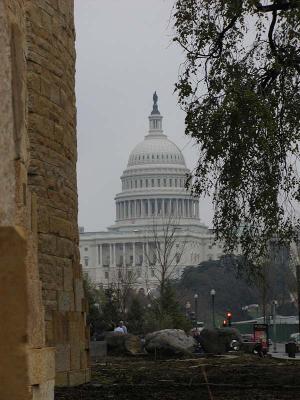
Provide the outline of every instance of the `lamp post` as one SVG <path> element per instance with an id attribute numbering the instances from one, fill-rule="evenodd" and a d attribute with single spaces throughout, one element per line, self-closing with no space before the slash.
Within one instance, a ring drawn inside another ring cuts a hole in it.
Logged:
<path id="1" fill-rule="evenodd" d="M 196 324 L 195 324 L 197 327 L 198 317 L 198 295 L 197 292 L 194 296 L 195 308 L 195 316 Z"/>
<path id="2" fill-rule="evenodd" d="M 272 311 L 273 317 L 273 342 L 274 340 L 273 348 L 273 352 L 276 353 L 277 351 L 277 339 L 276 318 L 276 314 L 277 310 L 276 310 L 278 302 L 275 300 L 274 299 L 272 303 L 273 309 L 273 313 Z"/>
<path id="3" fill-rule="evenodd" d="M 215 328 L 215 296 L 216 292 L 215 289 L 211 289 L 210 293 L 211 297 L 212 305 L 212 320 L 213 328 Z"/>
<path id="4" fill-rule="evenodd" d="M 186 317 L 189 318 L 190 316 L 191 303 L 188 301 L 187 300 L 185 307 L 186 313 Z"/>

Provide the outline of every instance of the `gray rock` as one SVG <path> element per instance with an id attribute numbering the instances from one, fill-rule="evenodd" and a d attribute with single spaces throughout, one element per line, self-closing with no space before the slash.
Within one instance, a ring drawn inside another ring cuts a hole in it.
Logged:
<path id="1" fill-rule="evenodd" d="M 206 353 L 217 354 L 222 354 L 230 350 L 230 345 L 233 339 L 242 344 L 242 339 L 239 333 L 236 329 L 232 328 L 226 328 L 208 329 L 206 328 L 201 331 L 199 339 L 201 345 L 203 349 Z"/>
<path id="2" fill-rule="evenodd" d="M 107 332 L 105 336 L 105 340 L 107 343 L 107 347 L 108 353 L 113 353 L 119 355 L 128 354 L 135 355 L 142 354 L 144 351 L 141 339 L 137 336 L 130 334 L 124 334 L 116 332 Z"/>
<path id="3" fill-rule="evenodd" d="M 170 355 L 181 355 L 188 354 L 192 353 L 197 343 L 193 337 L 187 335 L 184 331 L 176 329 L 167 329 L 147 334 L 145 338 L 145 348 L 147 352 L 152 353 L 158 350 L 159 354 Z"/>

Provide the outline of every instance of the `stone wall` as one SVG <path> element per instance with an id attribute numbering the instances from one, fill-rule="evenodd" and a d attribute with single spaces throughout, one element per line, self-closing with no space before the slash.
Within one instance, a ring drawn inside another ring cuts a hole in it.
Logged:
<path id="1" fill-rule="evenodd" d="M 46 333 L 46 344 L 56 347 L 56 385 L 79 384 L 89 380 L 88 357 L 88 335 L 85 322 L 85 308 L 78 243 L 76 163 L 77 159 L 76 134 L 75 81 L 75 41 L 73 0 L 37 0 L 27 2 L 27 36 L 28 128 L 30 145 L 29 184 L 31 189 L 37 197 L 38 262 L 42 287 L 43 302 L 45 307 Z"/>
<path id="2" fill-rule="evenodd" d="M 76 159 L 76 115 L 74 86 L 75 62 L 73 8 L 73 0 L 0 0 L 0 179 L 2 190 L 0 196 L 0 290 L 5 300 L 1 295 L 0 310 L 1 327 L 0 332 L 0 399 L 53 399 L 55 350 L 56 385 L 74 385 L 84 383 L 90 379 L 90 371 L 88 367 L 89 337 L 86 320 L 81 268 L 79 262 L 77 214 Z M 3 320 L 6 326 L 2 330 Z"/>
<path id="3" fill-rule="evenodd" d="M 37 259 L 36 196 L 28 187 L 28 171 L 30 155 L 28 149 L 28 133 L 26 128 L 27 110 L 26 106 L 27 96 L 26 84 L 27 80 L 25 7 L 22 0 L 0 1 L 0 160 L 0 180 L 2 188 L 0 198 L 0 291 L 1 295 L 0 310 L 1 327 L 0 332 L 0 399 L 30 399 L 49 400 L 53 398 L 55 371 L 55 348 L 45 346 L 45 324 Z"/>

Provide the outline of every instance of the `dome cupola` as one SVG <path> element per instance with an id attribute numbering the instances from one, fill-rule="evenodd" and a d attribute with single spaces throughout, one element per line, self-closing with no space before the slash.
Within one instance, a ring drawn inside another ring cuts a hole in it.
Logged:
<path id="1" fill-rule="evenodd" d="M 148 164 L 166 164 L 186 166 L 184 158 L 179 148 L 163 134 L 162 121 L 163 118 L 158 109 L 158 97 L 155 91 L 153 97 L 153 108 L 151 113 L 148 118 L 149 120 L 149 131 L 142 142 L 137 145 L 130 154 L 127 167 L 131 167 Z"/>
<path id="2" fill-rule="evenodd" d="M 160 221 L 171 215 L 183 221 L 199 224 L 198 205 L 198 199 L 192 198 L 185 188 L 186 177 L 189 172 L 186 166 L 183 155 L 179 148 L 163 133 L 162 121 L 163 117 L 160 113 L 158 106 L 158 97 L 156 92 L 153 93 L 153 107 L 149 117 L 149 130 L 143 141 L 138 144 L 130 154 L 127 166 L 121 177 L 122 185 L 122 191 L 116 195 L 116 222 L 115 229 L 126 226 L 132 229 L 147 223 L 154 218 Z"/>

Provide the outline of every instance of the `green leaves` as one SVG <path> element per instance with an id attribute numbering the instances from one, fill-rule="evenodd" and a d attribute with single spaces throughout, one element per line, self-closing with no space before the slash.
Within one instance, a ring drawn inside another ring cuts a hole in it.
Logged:
<path id="1" fill-rule="evenodd" d="M 175 88 L 181 105 L 186 111 L 186 134 L 194 138 L 199 145 L 199 160 L 189 182 L 192 192 L 197 195 L 210 193 L 213 197 L 215 209 L 214 225 L 217 238 L 224 241 L 226 251 L 232 252 L 240 246 L 247 257 L 256 259 L 264 255 L 269 239 L 275 236 L 283 240 L 292 240 L 299 227 L 299 219 L 293 212 L 294 203 L 299 200 L 300 181 L 297 172 L 297 160 L 299 156 L 300 112 L 299 80 L 300 62 L 300 44 L 299 40 L 300 4 L 288 0 L 283 8 L 281 2 L 269 0 L 267 8 L 261 8 L 259 1 L 251 0 L 177 0 L 174 15 L 177 42 L 182 45 L 186 53 L 186 60 Z"/>

